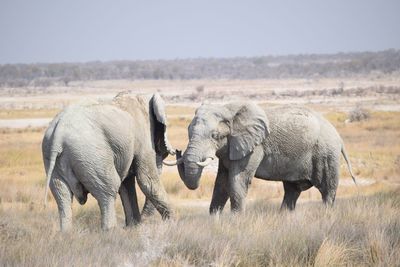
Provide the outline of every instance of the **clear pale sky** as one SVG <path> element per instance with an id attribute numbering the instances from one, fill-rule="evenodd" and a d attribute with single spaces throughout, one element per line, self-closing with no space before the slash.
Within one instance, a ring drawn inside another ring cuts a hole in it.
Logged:
<path id="1" fill-rule="evenodd" d="M 356 51 L 375 51 L 393 48 L 400 49 L 400 1 L 392 0 L 308 0 L 301 1 L 207 0 L 114 1 L 92 0 L 0 0 L 0 63 L 67 62 L 150 59 L 159 59 L 277 55 L 307 53 L 330 53 Z"/>

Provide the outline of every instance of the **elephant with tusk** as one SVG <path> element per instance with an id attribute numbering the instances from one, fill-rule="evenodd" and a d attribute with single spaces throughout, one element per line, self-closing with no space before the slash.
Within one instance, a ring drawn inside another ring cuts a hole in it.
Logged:
<path id="1" fill-rule="evenodd" d="M 116 196 L 119 192 L 124 209 L 126 226 L 138 224 L 142 218 L 139 211 L 135 186 L 136 181 L 146 197 L 143 213 L 152 214 L 155 208 L 165 218 L 169 218 L 173 214 L 164 188 L 160 181 L 162 162 L 168 155 L 176 153 L 168 142 L 166 128 L 166 118 L 163 99 L 157 94 L 151 95 L 135 95 L 125 92 L 117 95 L 111 103 L 100 103 L 94 102 L 72 105 L 61 112 L 53 119 L 45 133 L 42 144 L 43 159 L 47 176 L 45 203 L 47 199 L 47 190 L 49 186 L 58 206 L 61 230 L 68 230 L 72 225 L 72 217 L 71 202 L 74 195 L 81 205 L 86 202 L 88 192 L 97 200 L 101 213 L 101 225 L 104 230 L 116 225 L 115 204 Z"/>
<path id="2" fill-rule="evenodd" d="M 250 184 L 253 177 L 266 180 L 282 181 L 285 193 L 281 208 L 294 209 L 300 193 L 314 186 L 320 191 L 324 204 L 333 205 L 338 184 L 341 153 L 344 158 L 354 182 L 355 180 L 342 140 L 334 127 L 320 115 L 305 107 L 291 107 L 287 106 L 262 109 L 258 105 L 248 102 L 242 102 L 223 105 L 203 105 L 197 109 L 195 115 L 188 128 L 189 142 L 186 150 L 183 155 L 178 151 L 175 162 L 168 162 L 169 165 L 177 164 L 180 177 L 188 188 L 193 190 L 198 187 L 203 168 L 209 164 L 216 156 L 219 160 L 219 164 L 210 207 L 211 214 L 221 211 L 229 198 L 232 211 L 241 211 L 245 209 L 244 201 Z"/>

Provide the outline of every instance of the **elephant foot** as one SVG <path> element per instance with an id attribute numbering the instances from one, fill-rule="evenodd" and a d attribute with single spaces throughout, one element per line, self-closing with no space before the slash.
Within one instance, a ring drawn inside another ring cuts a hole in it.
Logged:
<path id="1" fill-rule="evenodd" d="M 155 213 L 156 209 L 155 210 L 154 204 L 153 206 L 150 202 L 149 204 L 144 206 L 143 210 L 142 211 L 141 216 L 144 218 L 148 217 L 152 217 Z M 145 203 L 147 204 L 147 202 Z"/>

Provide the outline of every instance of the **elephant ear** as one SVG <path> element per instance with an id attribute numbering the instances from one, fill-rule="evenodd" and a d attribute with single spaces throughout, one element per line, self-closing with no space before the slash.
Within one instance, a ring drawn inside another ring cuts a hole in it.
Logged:
<path id="1" fill-rule="evenodd" d="M 232 121 L 231 129 L 231 133 L 228 138 L 229 142 L 229 156 L 230 160 L 238 160 L 250 154 L 254 149 L 258 145 L 262 143 L 269 133 L 269 123 L 267 117 L 265 113 L 258 105 L 251 103 L 247 103 L 241 107 L 235 115 Z"/>
<path id="2" fill-rule="evenodd" d="M 154 120 L 154 141 L 157 154 L 161 154 L 164 159 L 168 154 L 175 154 L 174 150 L 170 144 L 167 137 L 167 120 L 165 112 L 165 105 L 163 100 L 160 95 L 157 93 L 152 96 L 151 102 L 151 110 Z"/>

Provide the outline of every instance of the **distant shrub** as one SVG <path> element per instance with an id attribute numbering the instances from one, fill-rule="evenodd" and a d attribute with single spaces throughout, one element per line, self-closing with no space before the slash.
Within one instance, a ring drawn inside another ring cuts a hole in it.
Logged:
<path id="1" fill-rule="evenodd" d="M 203 94 L 204 92 L 204 85 L 200 85 L 196 87 L 196 92 L 199 94 Z"/>
<path id="2" fill-rule="evenodd" d="M 395 160 L 395 167 L 398 168 L 396 169 L 400 171 L 400 155 L 397 155 L 396 159 Z"/>
<path id="3" fill-rule="evenodd" d="M 365 109 L 358 105 L 348 113 L 348 122 L 356 122 L 366 120 L 370 118 L 370 114 L 368 110 Z"/>

